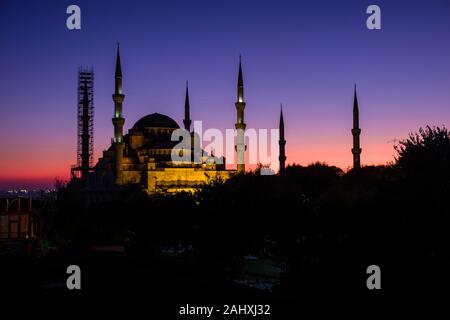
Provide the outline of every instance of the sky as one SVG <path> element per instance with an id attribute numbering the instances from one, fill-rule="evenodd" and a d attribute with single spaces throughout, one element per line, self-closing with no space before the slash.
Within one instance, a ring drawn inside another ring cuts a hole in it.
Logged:
<path id="1" fill-rule="evenodd" d="M 309 164 L 318 160 L 347 170 L 351 166 L 353 89 L 357 83 L 360 112 L 362 164 L 384 164 L 393 160 L 395 142 L 424 125 L 448 125 L 450 114 L 450 0 L 386 1 L 361 0 L 267 1 L 201 0 L 127 1 L 98 0 L 82 1 L 38 1 L 0 0 L 0 189 L 23 187 L 33 188 L 50 187 L 56 179 L 69 179 L 70 165 L 76 163 L 76 103 L 77 70 L 81 66 L 94 68 L 95 142 L 95 160 L 109 146 L 113 133 L 112 118 L 116 43 L 120 41 L 123 77 L 125 132 L 141 117 L 154 112 L 166 114 L 182 124 L 186 79 L 189 83 L 192 120 L 203 120 L 203 128 L 233 129 L 236 118 L 236 86 L 239 55 L 242 55 L 246 104 L 245 115 L 247 128 L 268 129 L 277 127 L 281 102 L 285 118 L 287 163 Z M 376 3 L 381 9 L 381 30 L 368 30 L 366 7 Z M 68 30 L 66 8 L 73 3 L 81 8 L 81 30 Z"/>

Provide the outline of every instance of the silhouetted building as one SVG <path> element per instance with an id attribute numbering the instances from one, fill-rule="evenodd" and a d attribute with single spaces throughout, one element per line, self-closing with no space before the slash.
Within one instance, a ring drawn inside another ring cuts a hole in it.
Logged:
<path id="1" fill-rule="evenodd" d="M 361 167 L 360 156 L 362 150 L 360 146 L 360 136 L 361 130 L 359 126 L 359 113 L 358 102 L 357 97 L 356 86 L 355 84 L 354 95 L 353 118 L 353 128 L 351 132 L 352 132 L 353 138 L 353 146 L 352 150 L 353 158 L 353 168 L 357 169 Z"/>
<path id="2" fill-rule="evenodd" d="M 39 239 L 40 235 L 40 228 L 39 219 L 32 209 L 32 199 L 27 197 L 7 197 L 3 198 L 0 198 L 0 242 L 10 241 L 30 241 Z"/>

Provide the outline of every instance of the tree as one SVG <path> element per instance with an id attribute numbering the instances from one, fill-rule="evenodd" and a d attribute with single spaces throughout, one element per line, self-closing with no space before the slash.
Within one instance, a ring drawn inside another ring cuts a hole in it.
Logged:
<path id="1" fill-rule="evenodd" d="M 427 180 L 436 178 L 436 182 L 446 180 L 450 177 L 450 132 L 444 127 L 434 127 L 426 126 L 426 129 L 420 128 L 418 133 L 410 133 L 409 137 L 401 141 L 394 147 L 397 153 L 396 160 L 396 166 L 405 174 L 423 178 Z"/>

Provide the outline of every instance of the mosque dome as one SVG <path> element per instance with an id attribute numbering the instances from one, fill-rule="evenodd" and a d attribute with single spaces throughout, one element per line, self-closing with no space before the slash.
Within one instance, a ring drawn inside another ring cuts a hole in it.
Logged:
<path id="1" fill-rule="evenodd" d="M 136 130 L 142 131 L 146 128 L 165 128 L 178 129 L 179 127 L 175 120 L 165 115 L 157 113 L 155 113 L 145 116 L 139 120 L 134 124 L 133 129 Z"/>

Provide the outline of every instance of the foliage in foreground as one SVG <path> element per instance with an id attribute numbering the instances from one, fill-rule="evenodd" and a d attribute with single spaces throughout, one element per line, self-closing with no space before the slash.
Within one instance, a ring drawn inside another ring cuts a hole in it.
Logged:
<path id="1" fill-rule="evenodd" d="M 388 274 L 396 274 L 395 286 L 446 287 L 450 285 L 449 269 L 450 235 L 449 203 L 450 195 L 450 135 L 447 129 L 426 127 L 411 135 L 396 146 L 397 155 L 393 164 L 385 166 L 370 166 L 344 173 L 341 169 L 318 163 L 307 166 L 294 165 L 287 167 L 285 176 L 266 176 L 253 172 L 243 175 L 237 175 L 226 181 L 216 181 L 202 187 L 195 194 L 185 193 L 148 197 L 137 188 L 130 186 L 111 202 L 104 202 L 87 208 L 83 206 L 80 193 L 65 187 L 60 187 L 56 207 L 46 213 L 46 236 L 58 245 L 71 244 L 83 245 L 123 243 L 133 250 L 155 253 L 162 246 L 176 246 L 190 252 L 190 257 L 200 263 L 214 264 L 220 268 L 230 269 L 246 255 L 251 254 L 276 260 L 286 268 L 279 290 L 285 293 L 294 293 L 299 287 L 308 288 L 322 280 L 324 287 L 364 286 L 365 268 L 372 264 L 379 264 Z"/>

